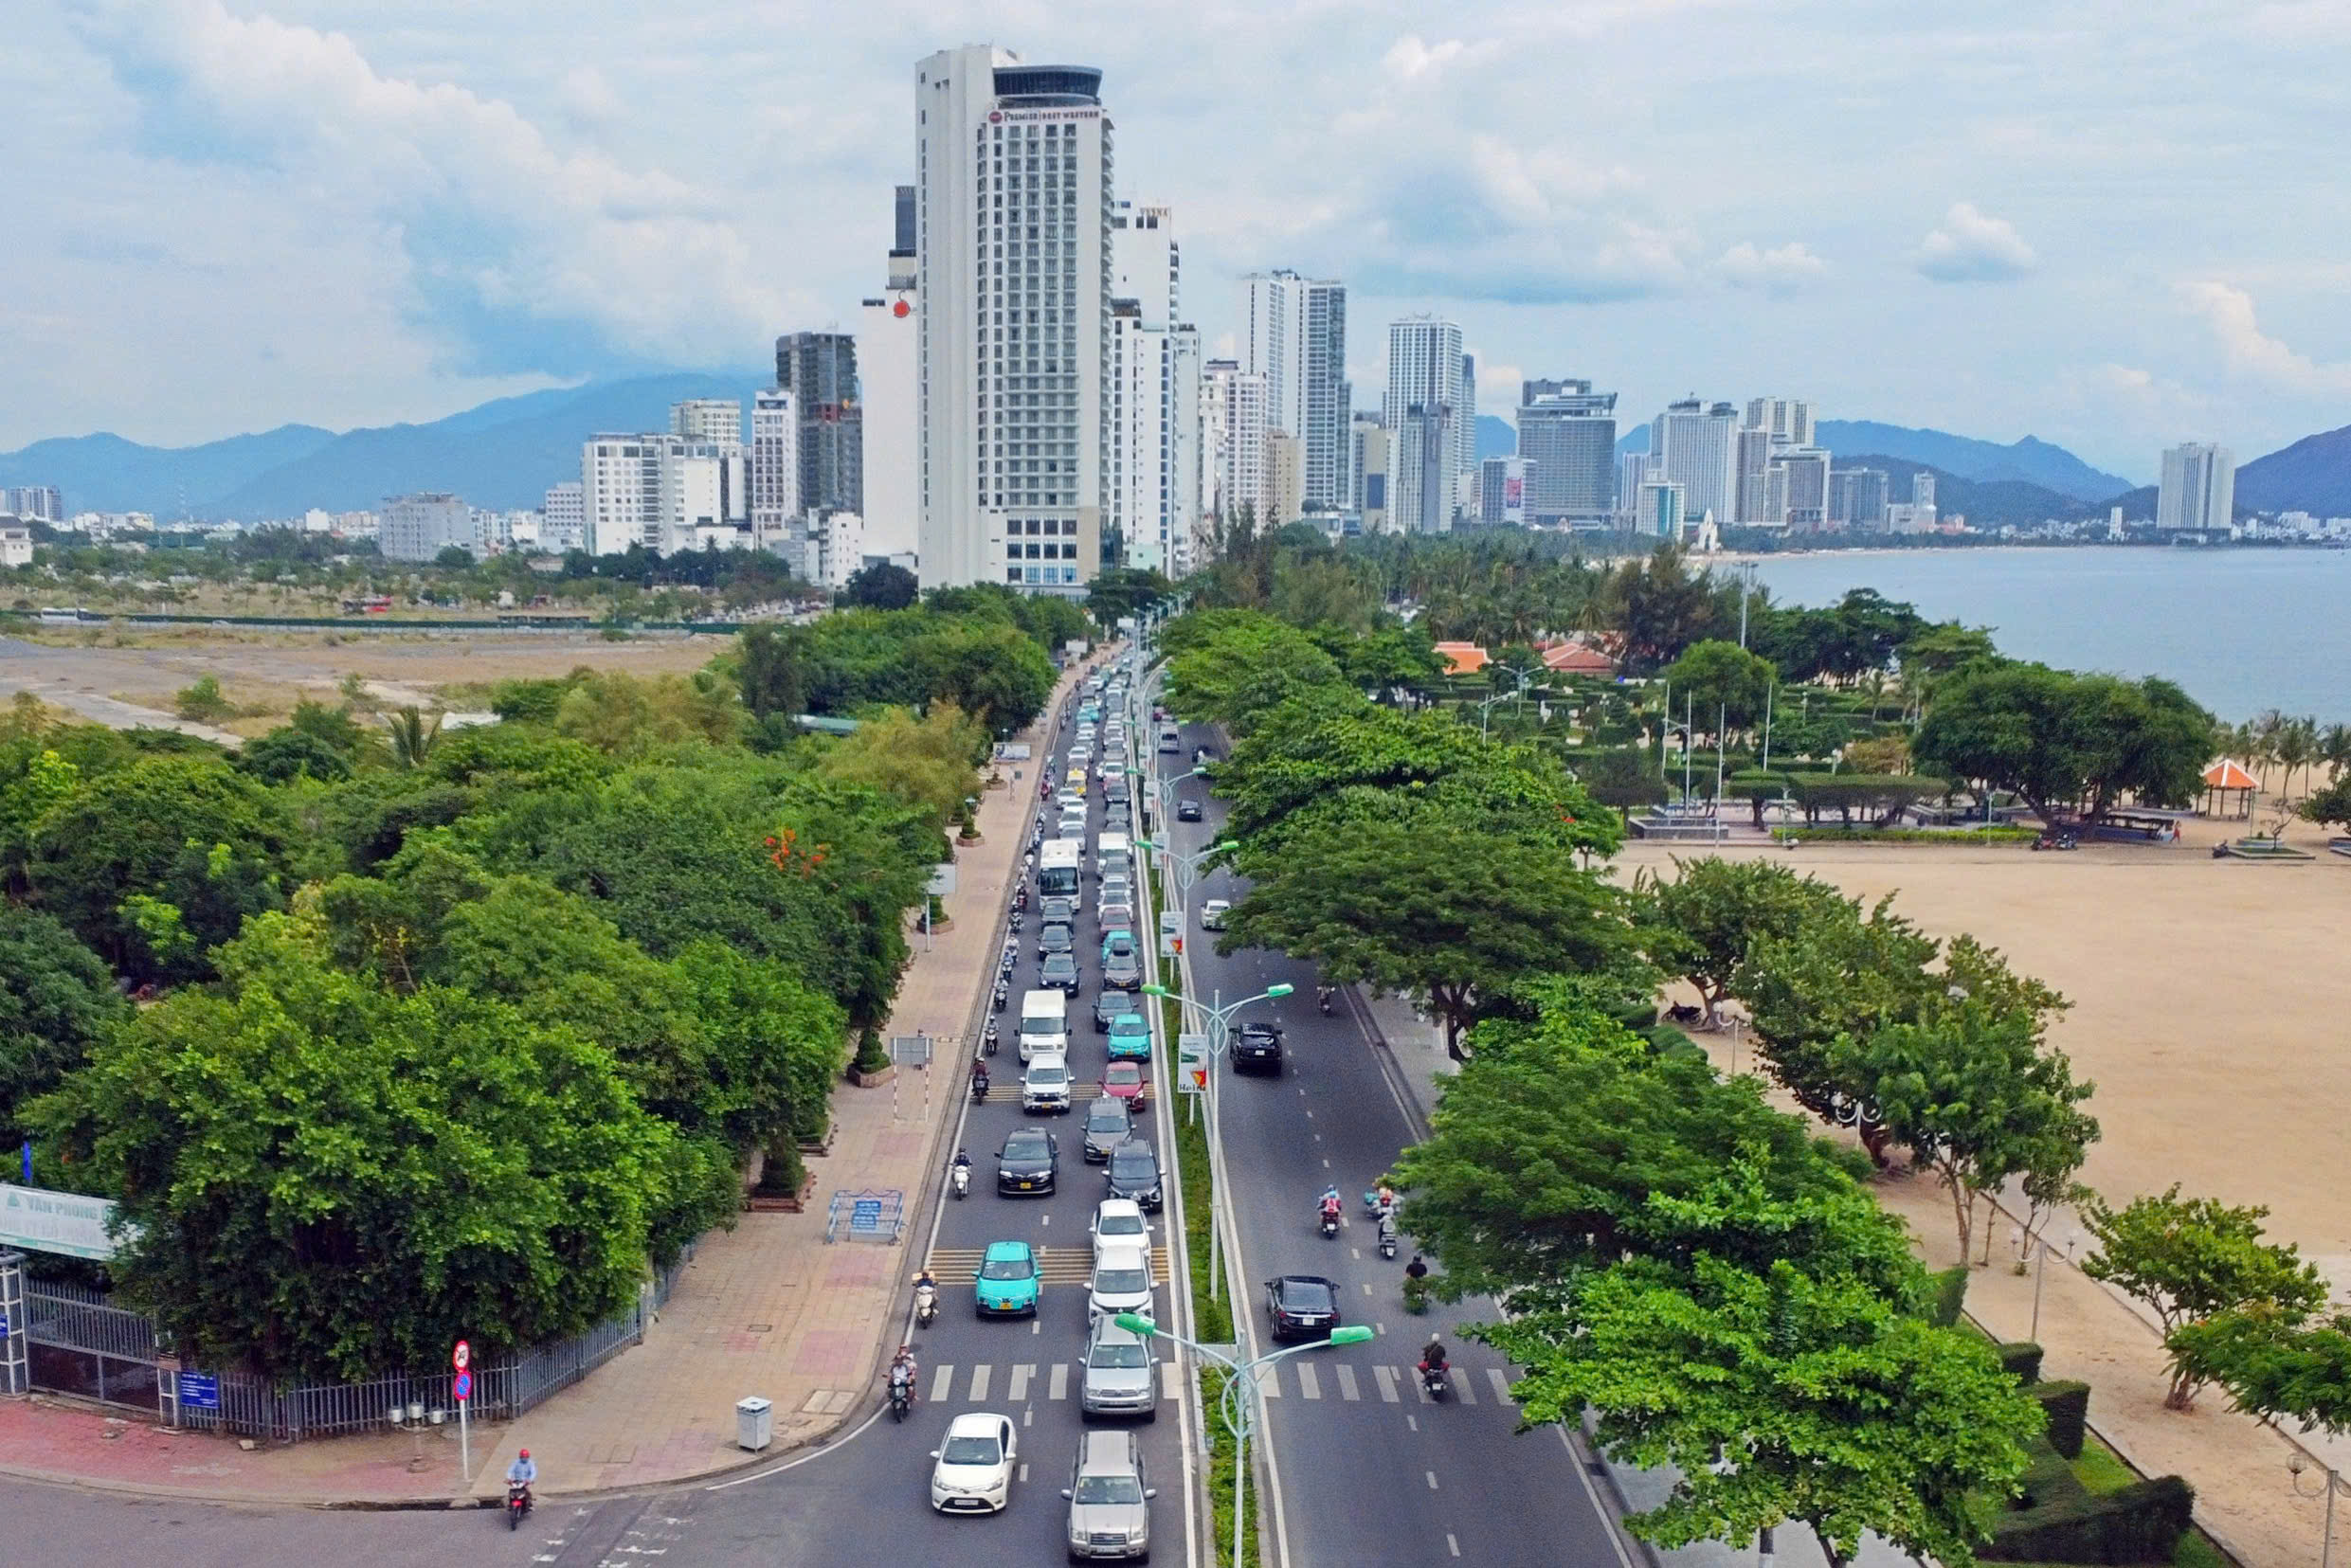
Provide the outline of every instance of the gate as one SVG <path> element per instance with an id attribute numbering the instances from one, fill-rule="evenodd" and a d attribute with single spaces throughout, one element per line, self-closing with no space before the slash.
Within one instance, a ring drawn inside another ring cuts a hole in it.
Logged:
<path id="1" fill-rule="evenodd" d="M 82 1398 L 154 1413 L 160 1409 L 154 1325 L 146 1315 L 107 1305 L 102 1292 L 62 1281 L 26 1279 L 23 1284 L 24 1333 L 32 1384 Z"/>

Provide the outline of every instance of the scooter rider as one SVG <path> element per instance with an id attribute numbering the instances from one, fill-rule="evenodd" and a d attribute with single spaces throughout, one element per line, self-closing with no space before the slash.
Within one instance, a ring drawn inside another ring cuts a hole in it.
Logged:
<path id="1" fill-rule="evenodd" d="M 1318 1213 L 1324 1222 L 1335 1225 L 1344 1206 L 1337 1190 L 1334 1186 L 1327 1188 L 1318 1202 Z"/>
<path id="2" fill-rule="evenodd" d="M 1433 1336 L 1421 1353 L 1420 1367 L 1423 1372 L 1432 1371 L 1441 1374 L 1448 1371 L 1447 1349 L 1442 1341 Z"/>
<path id="3" fill-rule="evenodd" d="M 901 1343 L 889 1368 L 888 1376 L 893 1394 L 902 1390 L 910 1408 L 919 1401 L 916 1384 L 918 1365 L 910 1344 Z"/>
<path id="4" fill-rule="evenodd" d="M 521 1486 L 524 1510 L 528 1512 L 533 1505 L 532 1487 L 538 1476 L 538 1469 L 527 1448 L 521 1449 L 506 1473 L 509 1484 Z"/>
<path id="5" fill-rule="evenodd" d="M 1397 1241 L 1398 1231 L 1396 1218 L 1392 1211 L 1383 1211 L 1378 1218 L 1378 1243 L 1387 1255 L 1392 1256 Z"/>

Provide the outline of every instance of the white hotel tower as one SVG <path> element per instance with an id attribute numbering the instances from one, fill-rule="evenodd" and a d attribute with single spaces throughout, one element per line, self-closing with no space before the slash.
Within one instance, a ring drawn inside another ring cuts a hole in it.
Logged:
<path id="1" fill-rule="evenodd" d="M 917 65 L 917 383 L 920 583 L 925 586 L 993 582 L 1074 594 L 1094 577 L 1099 562 L 1104 473 L 1106 350 L 1111 287 L 1112 133 L 1099 98 L 1099 69 L 1022 63 L 1016 54 L 987 45 L 970 45 L 931 55 Z"/>

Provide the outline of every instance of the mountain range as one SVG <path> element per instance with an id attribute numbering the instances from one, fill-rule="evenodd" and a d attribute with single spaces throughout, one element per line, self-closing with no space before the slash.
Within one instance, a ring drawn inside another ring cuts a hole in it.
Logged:
<path id="1" fill-rule="evenodd" d="M 424 489 L 454 492 L 477 507 L 534 508 L 551 483 L 578 477 L 580 443 L 597 432 L 663 430 L 671 403 L 700 396 L 746 400 L 766 370 L 654 374 L 496 400 L 431 423 L 335 432 L 300 424 L 184 448 L 149 447 L 109 433 L 42 441 L 0 457 L 0 485 L 56 485 L 71 511 L 144 511 L 160 518 L 291 518 L 311 506 L 333 511 L 374 509 L 388 496 Z M 1896 496 L 1908 496 L 1908 474 L 1924 466 L 1942 476 L 1940 505 L 1985 525 L 2096 514 L 2118 502 L 2133 516 L 2153 515 L 2154 492 L 2086 463 L 2066 449 L 2030 437 L 2004 445 L 1940 431 L 1865 422 L 1823 421 L 1816 436 L 1845 465 L 1885 467 Z M 2351 514 L 2351 425 L 2303 440 L 2238 468 L 2235 494 L 2241 510 L 2304 510 L 2324 516 Z M 1476 421 L 1479 458 L 1512 453 L 1515 434 L 1508 419 L 1486 413 Z M 1619 451 L 1647 450 L 1646 424 L 1625 432 Z"/>

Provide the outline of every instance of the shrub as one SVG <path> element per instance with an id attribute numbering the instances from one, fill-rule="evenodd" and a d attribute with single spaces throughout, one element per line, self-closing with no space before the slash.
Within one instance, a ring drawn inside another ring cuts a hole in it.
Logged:
<path id="1" fill-rule="evenodd" d="M 1933 844 L 1946 846 L 2027 845 L 2038 837 L 2037 830 L 2005 826 L 1950 830 L 1911 828 L 1807 827 L 1798 829 L 1781 828 L 1772 830 L 1775 840 L 1798 839 L 1806 842 L 1869 842 Z"/>
<path id="2" fill-rule="evenodd" d="M 1790 781 L 1790 791 L 1810 821 L 1825 811 L 1835 811 L 1848 824 L 1856 812 L 1888 822 L 1908 804 L 1945 793 L 1942 780 L 1918 776 L 1856 773 L 1797 776 Z"/>
<path id="3" fill-rule="evenodd" d="M 2046 1438 L 2053 1448 L 2069 1460 L 2078 1457 L 2083 1449 L 2089 1385 L 2077 1381 L 2053 1381 L 2037 1384 L 2028 1391 L 2041 1403 L 2047 1416 Z"/>
<path id="4" fill-rule="evenodd" d="M 1998 1344 L 1996 1348 L 2004 1369 L 2029 1388 L 2039 1381 L 2044 1348 L 2034 1342 L 2010 1342 Z"/>
<path id="5" fill-rule="evenodd" d="M 1968 1268 L 1963 1264 L 1929 1275 L 1933 1295 L 1927 1317 L 1936 1326 L 1947 1328 L 1956 1326 L 1962 1314 L 1968 1282 Z"/>
<path id="6" fill-rule="evenodd" d="M 1977 1553 L 1984 1560 L 2014 1562 L 2122 1564 L 2172 1561 L 2180 1536 L 2191 1526 L 2194 1489 L 2179 1476 L 2166 1476 L 2097 1496 L 2074 1496 L 2014 1513 L 1995 1526 L 1994 1538 Z"/>

